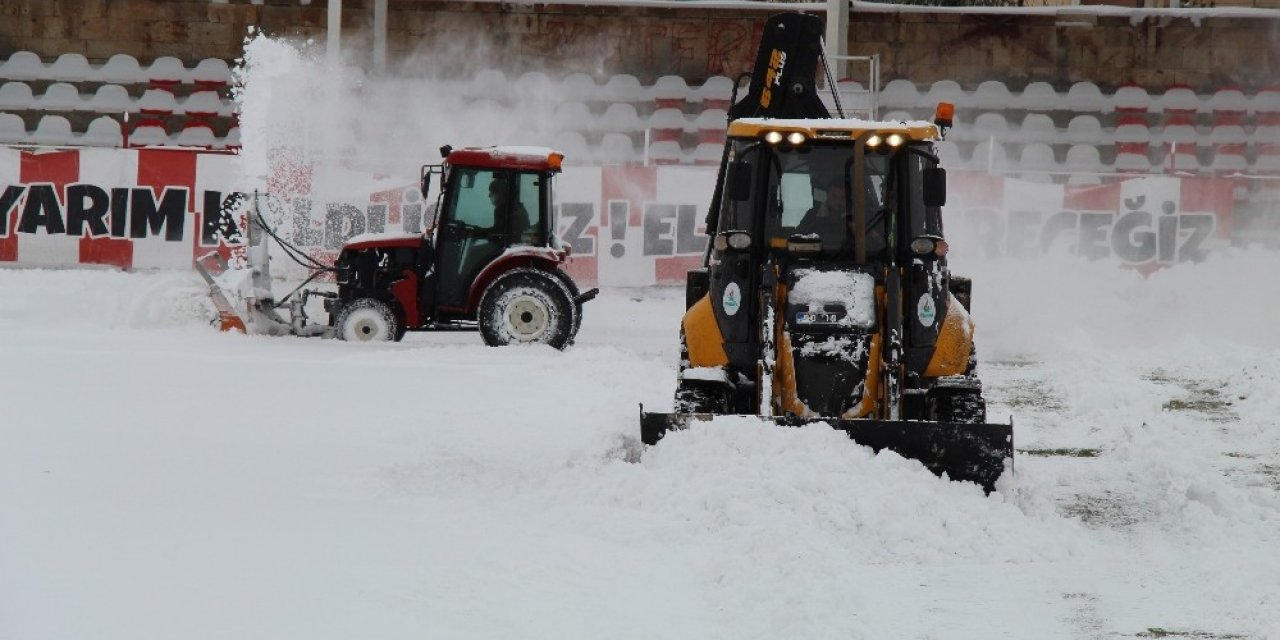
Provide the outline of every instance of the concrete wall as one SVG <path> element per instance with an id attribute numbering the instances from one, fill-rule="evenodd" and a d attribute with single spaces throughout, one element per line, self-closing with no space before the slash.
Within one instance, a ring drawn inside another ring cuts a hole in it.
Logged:
<path id="1" fill-rule="evenodd" d="M 1034 80 L 1048 81 L 1063 89 L 1073 81 L 1092 80 L 1108 88 L 1133 81 L 1154 88 L 1183 82 L 1203 92 L 1228 83 L 1251 90 L 1280 82 L 1280 18 L 1220 18 L 1208 19 L 1101 17 L 1091 26 L 1057 26 L 1054 17 L 860 12 L 851 16 L 850 53 L 882 55 L 883 81 L 902 76 L 921 84 L 952 78 L 969 88 L 986 79 L 1002 79 L 1014 88 Z M 648 84 L 660 75 L 677 74 L 694 83 L 713 75 L 736 75 L 749 69 L 766 11 L 635 8 L 390 0 L 388 59 L 392 71 L 461 77 L 486 65 L 516 73 L 537 69 L 551 73 L 588 72 L 602 80 L 616 73 L 632 73 Z M 326 1 L 316 0 L 305 6 L 294 0 L 267 0 L 258 6 L 243 0 L 215 3 L 204 0 L 4 0 L 0 5 L 0 58 L 18 50 L 32 50 L 50 61 L 63 52 L 80 52 L 98 63 L 115 53 L 129 53 L 145 63 L 159 56 L 177 56 L 191 64 L 204 57 L 237 58 L 249 28 L 254 25 L 271 34 L 313 39 L 319 47 L 325 42 Z M 344 0 L 344 48 L 358 63 L 369 63 L 373 0 Z"/>

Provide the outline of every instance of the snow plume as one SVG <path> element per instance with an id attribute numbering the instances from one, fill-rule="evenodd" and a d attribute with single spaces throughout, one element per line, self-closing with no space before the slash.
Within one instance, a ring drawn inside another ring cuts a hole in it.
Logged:
<path id="1" fill-rule="evenodd" d="M 333 69 L 318 43 L 292 41 L 256 34 L 246 43 L 244 60 L 238 71 L 245 176 L 254 186 L 267 187 L 273 168 L 295 164 L 312 166 L 311 194 L 341 197 L 344 193 L 325 193 L 331 190 L 356 191 L 374 175 L 395 176 L 400 184 L 417 181 L 421 165 L 440 161 L 439 148 L 447 144 L 456 147 L 521 144 L 555 147 L 554 114 L 556 99 L 552 82 L 512 82 L 492 72 L 484 73 L 484 46 L 473 47 L 470 57 L 444 49 L 441 59 L 418 58 L 403 67 L 417 77 L 374 76 L 355 66 L 340 63 Z M 477 70 L 461 80 L 445 77 L 457 71 L 453 61 L 462 59 Z"/>
<path id="2" fill-rule="evenodd" d="M 1274 331 L 1274 319 L 1280 316 L 1280 299 L 1271 293 L 1275 288 L 1275 253 L 1259 249 L 1242 250 L 1223 247 L 1197 263 L 1176 263 L 1146 275 L 1108 260 L 1091 261 L 1073 256 L 1051 255 L 1033 259 L 1002 258 L 991 259 L 969 254 L 950 263 L 953 273 L 973 278 L 973 316 L 977 326 L 979 354 L 988 359 L 1043 354 L 1079 341 L 1098 346 L 1151 346 L 1182 341 L 1222 342 L 1269 348 L 1280 348 L 1280 336 Z"/>

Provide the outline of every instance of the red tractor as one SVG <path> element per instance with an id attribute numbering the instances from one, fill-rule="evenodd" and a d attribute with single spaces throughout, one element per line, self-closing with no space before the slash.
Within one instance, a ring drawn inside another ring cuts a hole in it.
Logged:
<path id="1" fill-rule="evenodd" d="M 278 302 L 260 296 L 271 289 L 265 250 L 258 250 L 264 232 L 284 244 L 256 214 L 249 217 L 249 252 L 253 283 L 242 314 L 228 301 L 218 281 L 197 261 L 197 268 L 208 281 L 225 328 L 233 327 L 256 333 L 333 337 L 353 341 L 400 340 L 407 331 L 478 329 L 489 346 L 539 342 L 561 349 L 572 343 L 580 325 L 583 304 L 596 296 L 598 289 L 582 292 L 561 268 L 569 253 L 554 237 L 552 178 L 560 172 L 563 155 L 550 149 L 531 147 L 454 148 L 442 147 L 443 163 L 422 168 L 421 191 L 427 197 L 434 176 L 440 175 L 442 188 L 436 205 L 437 217 L 424 234 L 367 234 L 353 237 L 344 245 L 334 266 L 310 265 L 334 274 L 338 291 L 301 290 Z M 330 321 L 324 325 L 308 324 L 304 307 L 308 296 L 321 296 Z M 275 310 L 288 306 L 290 319 L 284 319 Z"/>

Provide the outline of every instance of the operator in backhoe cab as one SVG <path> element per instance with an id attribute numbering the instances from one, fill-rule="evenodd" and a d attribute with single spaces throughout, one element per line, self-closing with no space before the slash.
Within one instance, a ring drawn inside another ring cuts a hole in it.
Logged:
<path id="1" fill-rule="evenodd" d="M 796 225 L 794 233 L 798 235 L 816 235 L 820 238 L 824 252 L 851 255 L 854 247 L 854 239 L 858 233 L 844 177 L 837 175 L 826 178 L 811 177 L 814 203 Z M 875 184 L 869 184 L 867 190 L 868 210 L 874 212 L 866 231 L 867 252 L 870 257 L 877 257 L 884 249 L 883 216 L 880 212 L 881 196 L 875 193 Z"/>

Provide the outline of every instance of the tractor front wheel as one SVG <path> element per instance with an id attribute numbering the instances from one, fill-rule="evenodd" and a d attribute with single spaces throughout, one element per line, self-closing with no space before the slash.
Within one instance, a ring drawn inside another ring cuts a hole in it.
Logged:
<path id="1" fill-rule="evenodd" d="M 357 342 L 370 342 L 399 340 L 403 335 L 394 311 L 387 303 L 371 298 L 361 298 L 345 306 L 336 318 L 337 337 L 343 340 Z"/>
<path id="2" fill-rule="evenodd" d="M 546 344 L 558 349 L 564 349 L 573 339 L 576 311 L 574 303 L 566 287 L 556 276 L 546 274 L 535 269 L 517 269 L 501 277 L 487 288 L 481 299 L 478 314 L 479 327 L 485 343 L 490 346 L 503 346 L 515 344 Z"/>

